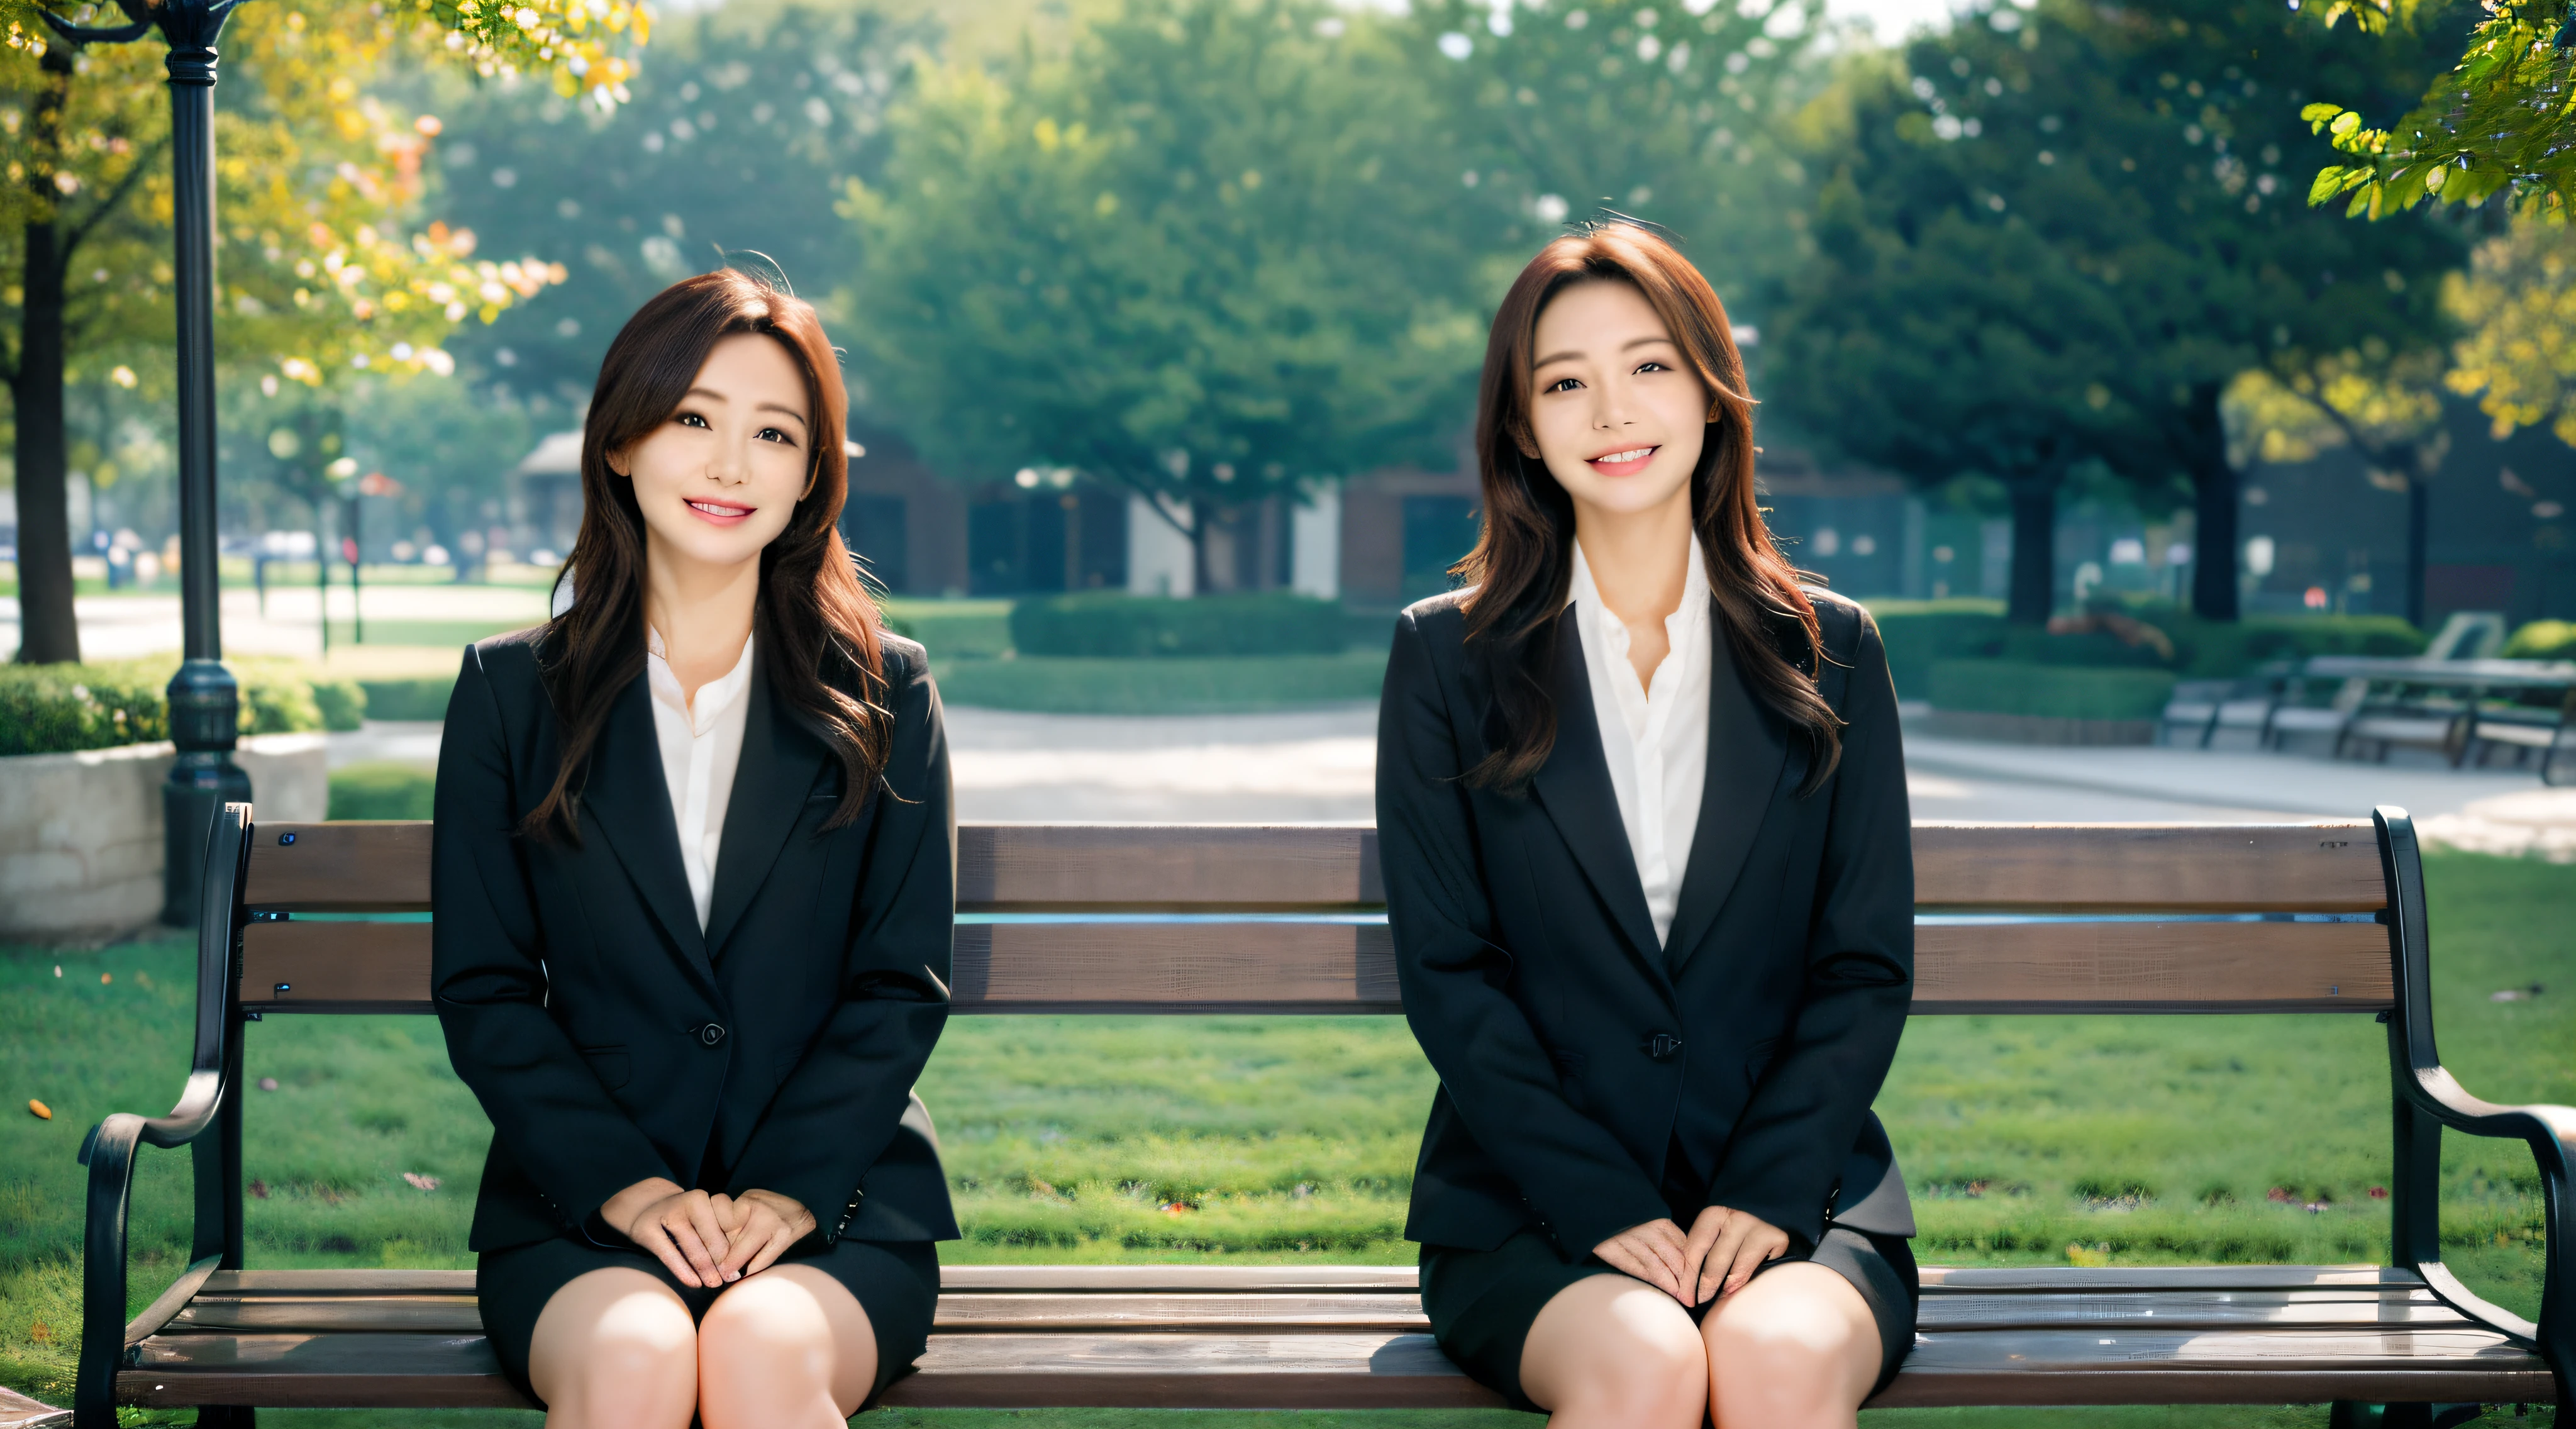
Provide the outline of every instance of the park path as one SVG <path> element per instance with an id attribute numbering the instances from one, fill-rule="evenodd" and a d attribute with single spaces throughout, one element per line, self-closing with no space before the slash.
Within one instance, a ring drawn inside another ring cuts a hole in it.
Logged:
<path id="1" fill-rule="evenodd" d="M 2378 803 L 2405 807 L 2429 838 L 2493 853 L 2541 852 L 2576 862 L 2576 789 L 2541 789 L 2531 773 L 2506 770 L 2456 771 L 2428 761 L 2381 765 L 2284 754 L 2155 748 L 2053 748 L 1943 739 L 1910 732 L 1906 747 L 1913 815 L 1923 820 L 2016 822 L 2099 821 L 2269 822 L 2364 816 Z M 1048 715 L 952 706 L 946 711 L 959 816 L 968 821 L 1366 822 L 1373 817 L 1374 706 L 1354 704 L 1297 712 L 1249 715 L 1128 717 Z M 434 763 L 439 735 L 436 724 L 373 724 L 363 733 L 332 736 L 335 765 L 374 759 Z"/>

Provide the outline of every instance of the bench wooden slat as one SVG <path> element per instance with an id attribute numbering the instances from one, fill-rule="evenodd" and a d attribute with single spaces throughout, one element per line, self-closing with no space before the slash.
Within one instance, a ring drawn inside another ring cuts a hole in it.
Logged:
<path id="1" fill-rule="evenodd" d="M 2332 1288 L 2373 1288 L 2404 1291 L 2425 1289 L 2422 1277 L 2402 1268 L 2362 1264 L 2298 1265 L 2237 1264 L 2212 1266 L 2040 1267 L 1920 1267 L 1919 1278 L 1927 1301 L 1945 1295 L 2008 1292 L 2049 1293 L 2094 1293 L 2135 1290 L 2164 1291 L 2217 1290 L 2239 1291 Z"/>
<path id="2" fill-rule="evenodd" d="M 2547 1368 L 2536 1356 L 2480 1329 L 2343 1330 L 1926 1332 L 1879 1406 L 2149 1403 L 2281 1403 L 2331 1399 L 2547 1402 L 2553 1393 Z M 934 1336 L 917 1372 L 889 1390 L 887 1403 L 923 1407 L 1397 1408 L 1490 1406 L 1497 1398 L 1459 1373 L 1424 1334 L 942 1334 Z M 151 1406 L 240 1403 L 282 1407 L 521 1407 L 479 1337 L 401 1334 L 165 1335 L 143 1345 L 138 1366 L 119 1376 L 120 1398 Z"/>
<path id="3" fill-rule="evenodd" d="M 1918 903 L 1927 908 L 2214 912 L 2364 912 L 2386 904 L 2375 839 L 2366 821 L 2285 825 L 1916 825 L 1914 832 Z M 968 825 L 959 828 L 958 900 L 961 911 L 1283 911 L 1370 908 L 1384 903 L 1373 828 L 1350 826 Z M 289 911 L 423 910 L 428 907 L 429 824 L 422 822 L 261 824 L 254 834 L 246 901 L 253 907 Z"/>
<path id="4" fill-rule="evenodd" d="M 2250 1329 L 2467 1326 L 2468 1321 L 2425 1291 L 2357 1290 L 1954 1295 L 1926 1299 L 1919 1322 L 1924 1332 L 2017 1329 Z M 1428 1332 L 1429 1326 L 1415 1294 L 1211 1293 L 1137 1294 L 1039 1292 L 943 1294 L 934 1321 L 942 1332 L 1226 1331 L 1231 1330 Z M 199 1297 L 171 1322 L 170 1333 L 229 1331 L 482 1333 L 480 1314 L 472 1297 Z"/>
<path id="5" fill-rule="evenodd" d="M 1130 1294 L 1243 1292 L 1352 1293 L 1368 1291 L 1408 1294 L 1417 1288 L 1418 1269 L 1409 1265 L 1288 1264 L 946 1265 L 941 1271 L 943 1293 L 1105 1292 Z M 220 1270 L 210 1276 L 200 1297 L 243 1298 L 266 1295 L 307 1298 L 331 1295 L 396 1296 L 473 1296 L 477 1273 L 470 1269 L 349 1269 Z"/>
<path id="6" fill-rule="evenodd" d="M 2010 1011 L 2133 1012 L 2378 1011 L 2393 998 L 2386 928 L 2374 923 L 2046 923 L 1928 924 L 1917 929 L 1916 1012 L 1926 1014 Z M 1399 1011 L 1389 932 L 1381 925 L 1270 923 L 960 925 L 955 940 L 954 1011 L 963 1014 L 1023 1012 L 1142 1013 L 1260 1012 L 1391 1013 Z M 243 1005 L 263 1012 L 429 1012 L 430 925 L 422 922 L 254 922 L 244 930 Z"/>

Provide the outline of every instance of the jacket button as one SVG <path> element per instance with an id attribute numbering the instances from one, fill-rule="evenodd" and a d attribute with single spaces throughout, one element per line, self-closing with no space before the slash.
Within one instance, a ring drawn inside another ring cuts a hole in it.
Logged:
<path id="1" fill-rule="evenodd" d="M 703 1045 L 711 1048 L 717 1046 L 727 1035 L 726 1029 L 717 1023 L 709 1022 L 693 1030 Z"/>
<path id="2" fill-rule="evenodd" d="M 1681 1039 L 1669 1033 L 1658 1032 L 1651 1035 L 1641 1044 L 1641 1048 L 1651 1060 L 1659 1062 L 1669 1061 L 1679 1054 L 1683 1046 Z"/>

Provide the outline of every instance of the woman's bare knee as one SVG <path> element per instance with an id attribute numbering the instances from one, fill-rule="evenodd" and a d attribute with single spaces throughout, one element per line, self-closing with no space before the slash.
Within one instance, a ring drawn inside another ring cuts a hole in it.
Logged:
<path id="1" fill-rule="evenodd" d="M 612 1268 L 586 1273 L 557 1290 L 542 1310 L 530 1344 L 531 1385 L 547 1406 L 547 1429 L 681 1429 L 689 1423 L 696 1405 L 697 1369 L 696 1334 L 688 1308 L 672 1290 L 652 1275 L 634 1269 Z"/>
<path id="2" fill-rule="evenodd" d="M 855 1412 L 873 1386 L 877 1366 L 873 1327 L 853 1294 L 827 1274 L 807 1265 L 774 1266 L 727 1289 L 708 1311 L 699 1333 L 699 1408 L 707 1429 L 786 1429 L 837 1424 Z"/>
<path id="3" fill-rule="evenodd" d="M 1848 1426 L 1876 1379 L 1883 1351 L 1868 1304 L 1845 1278 L 1822 1266 L 1800 1264 L 1777 1267 L 1713 1307 L 1701 1328 L 1708 1352 L 1711 1416 L 1721 1429 L 1743 1426 Z"/>
<path id="4" fill-rule="evenodd" d="M 1550 1412 L 1552 1429 L 1654 1429 L 1654 1425 L 1694 1429 L 1703 1417 L 1708 1380 L 1705 1351 L 1688 1314 L 1668 1294 L 1623 1275 L 1601 1274 L 1576 1282 L 1551 1299 L 1533 1322 L 1521 1356 L 1522 1392 Z"/>

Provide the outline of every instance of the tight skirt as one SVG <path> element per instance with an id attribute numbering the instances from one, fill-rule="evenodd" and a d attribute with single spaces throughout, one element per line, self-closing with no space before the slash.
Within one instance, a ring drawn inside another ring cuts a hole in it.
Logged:
<path id="1" fill-rule="evenodd" d="M 1588 1252 L 1569 1262 L 1543 1232 L 1528 1228 L 1491 1250 L 1479 1251 L 1424 1244 L 1420 1256 L 1422 1301 L 1438 1345 L 1471 1377 L 1506 1396 L 1514 1409 L 1545 1413 L 1521 1391 L 1521 1352 L 1536 1317 L 1555 1294 L 1589 1275 L 1619 1273 Z M 1913 1342 L 1920 1295 L 1917 1269 L 1907 1240 L 1829 1226 L 1821 1242 L 1809 1253 L 1793 1248 L 1761 1269 L 1807 1259 L 1835 1271 L 1853 1284 L 1869 1307 L 1882 1343 L 1881 1369 L 1873 1394 L 1893 1380 Z M 1690 1310 L 1694 1321 L 1703 1318 L 1714 1301 Z"/>
<path id="2" fill-rule="evenodd" d="M 612 1249 L 563 1236 L 479 1255 L 477 1289 L 485 1331 L 507 1377 L 534 1401 L 538 1398 L 528 1378 L 532 1336 L 545 1305 L 556 1292 L 581 1275 L 604 1268 L 624 1267 L 650 1274 L 677 1293 L 699 1321 L 723 1290 L 680 1284 L 658 1258 L 631 1247 Z M 867 1314 L 877 1344 L 878 1368 L 869 1403 L 893 1380 L 910 1371 L 926 1345 L 938 1297 L 939 1265 L 931 1242 L 876 1242 L 844 1239 L 810 1254 L 789 1253 L 777 1263 L 809 1263 L 848 1288 Z"/>

